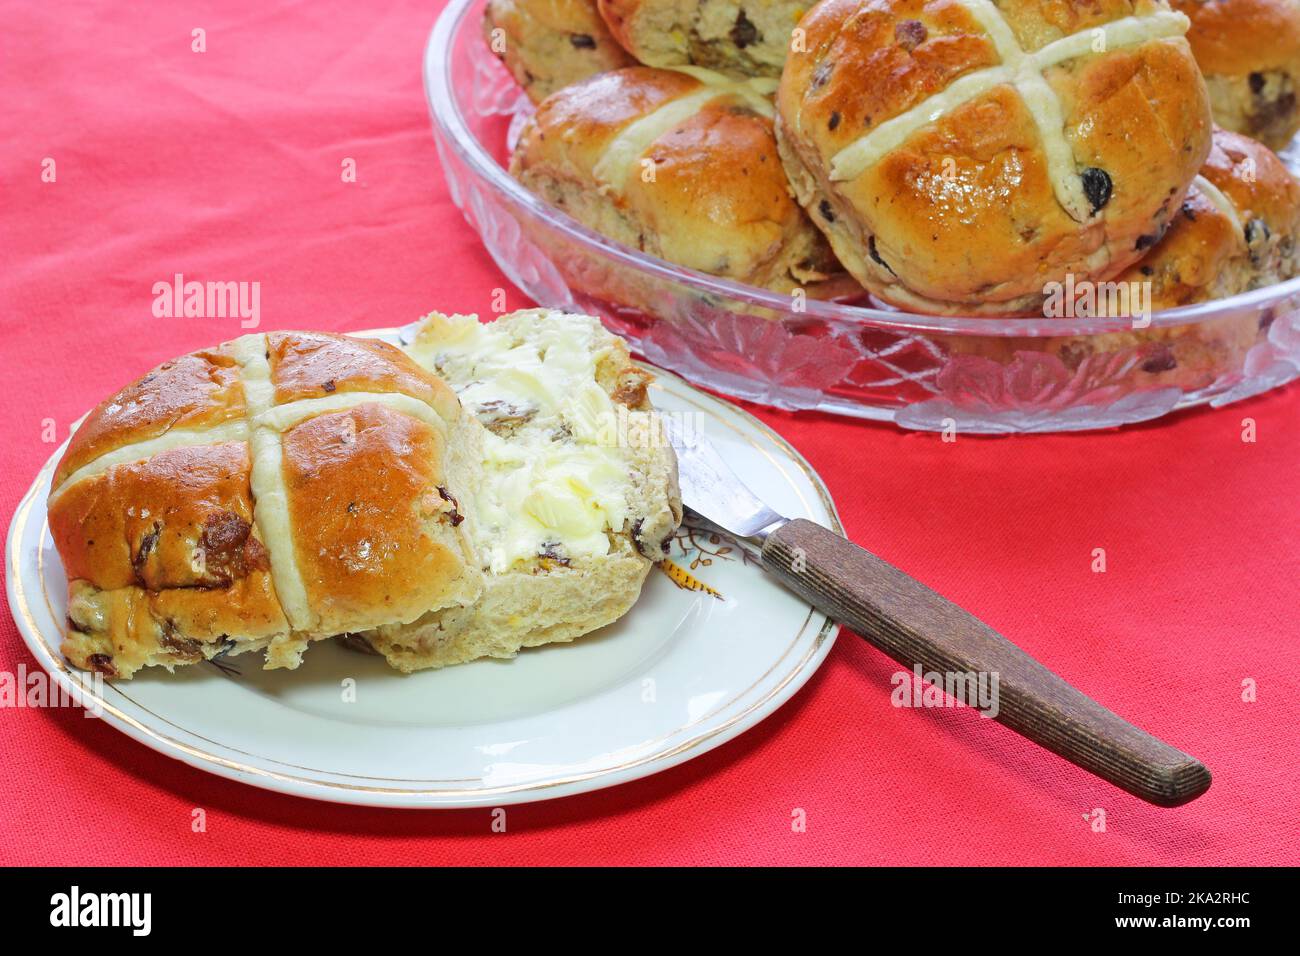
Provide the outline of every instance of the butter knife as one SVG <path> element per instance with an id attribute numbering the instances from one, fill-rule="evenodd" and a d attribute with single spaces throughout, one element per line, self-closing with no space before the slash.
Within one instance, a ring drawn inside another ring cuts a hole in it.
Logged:
<path id="1" fill-rule="evenodd" d="M 1167 808 L 1184 804 L 1204 793 L 1211 784 L 1211 773 L 1200 761 L 1149 734 L 1092 700 L 972 615 L 877 556 L 828 529 L 804 519 L 787 519 L 758 498 L 735 474 L 708 440 L 698 433 L 688 434 L 668 415 L 664 423 L 678 457 L 682 499 L 693 521 L 726 534 L 758 554 L 762 567 L 787 588 L 910 670 L 919 665 L 925 673 L 997 675 L 997 711 L 994 719 L 1041 746 L 1145 801 Z"/>

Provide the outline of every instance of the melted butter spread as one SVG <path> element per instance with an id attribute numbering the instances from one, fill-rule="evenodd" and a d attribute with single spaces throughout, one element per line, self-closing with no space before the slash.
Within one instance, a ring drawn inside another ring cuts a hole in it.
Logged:
<path id="1" fill-rule="evenodd" d="M 596 365 L 613 345 L 608 334 L 591 318 L 551 313 L 537 316 L 530 325 L 481 324 L 472 317 L 437 318 L 436 333 L 422 337 L 409 349 L 416 360 L 441 374 L 457 391 L 464 407 L 484 424 L 481 486 L 473 489 L 470 533 L 482 564 L 494 574 L 539 557 L 563 560 L 607 555 L 611 547 L 607 530 L 622 530 L 629 513 L 629 461 L 620 441 L 618 408 L 596 381 Z"/>

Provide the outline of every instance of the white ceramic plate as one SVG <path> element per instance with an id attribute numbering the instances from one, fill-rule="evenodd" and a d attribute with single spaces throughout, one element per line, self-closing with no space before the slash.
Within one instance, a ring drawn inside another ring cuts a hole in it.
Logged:
<path id="1" fill-rule="evenodd" d="M 344 803 L 399 807 L 495 806 L 558 797 L 602 788 L 659 772 L 711 749 L 751 728 L 792 696 L 824 660 L 834 639 L 835 625 L 772 582 L 733 543 L 683 528 L 671 557 L 721 595 L 685 590 L 655 568 L 632 612 L 613 625 L 571 643 L 527 650 L 511 661 L 486 660 L 402 677 L 380 660 L 326 641 L 314 644 L 297 671 L 262 671 L 258 654 L 166 671 L 143 671 L 128 683 L 105 683 L 95 700 L 107 722 L 149 747 L 217 775 L 285 793 Z M 750 415 L 658 370 L 651 400 L 665 411 L 697 413 L 693 420 L 753 489 L 786 514 L 840 529 L 828 491 L 810 467 L 784 440 Z M 59 652 L 66 615 L 65 576 L 45 520 L 45 502 L 59 449 L 41 471 L 13 517 L 6 549 L 7 588 L 16 623 L 37 660 L 68 693 L 85 677 L 69 667 Z M 395 329 L 364 333 L 395 341 Z"/>

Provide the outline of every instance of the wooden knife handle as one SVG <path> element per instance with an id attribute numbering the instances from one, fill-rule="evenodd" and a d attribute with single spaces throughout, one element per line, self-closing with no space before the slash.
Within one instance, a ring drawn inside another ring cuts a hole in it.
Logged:
<path id="1" fill-rule="evenodd" d="M 1201 762 L 1144 732 L 1087 697 L 970 614 L 876 556 L 827 529 L 803 519 L 795 519 L 769 535 L 762 550 L 762 564 L 808 602 L 859 633 L 864 639 L 910 669 L 920 664 L 924 672 L 998 674 L 996 720 L 1042 746 L 1136 796 L 1160 806 L 1179 806 L 1207 791 L 1212 776 Z"/>

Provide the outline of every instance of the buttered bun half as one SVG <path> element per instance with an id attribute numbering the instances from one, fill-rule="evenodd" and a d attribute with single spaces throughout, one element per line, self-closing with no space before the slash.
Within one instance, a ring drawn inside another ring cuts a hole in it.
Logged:
<path id="1" fill-rule="evenodd" d="M 430 315 L 407 350 L 417 363 L 451 383 L 473 424 L 465 451 L 476 459 L 478 475 L 458 501 L 484 583 L 482 597 L 466 606 L 435 608 L 415 621 L 380 627 L 361 636 L 400 671 L 442 667 L 483 657 L 510 658 L 523 648 L 573 639 L 617 620 L 634 604 L 651 565 L 665 557 L 682 516 L 675 457 L 647 395 L 651 375 L 631 361 L 625 345 L 593 318 L 538 309 L 519 312 L 482 324 L 472 316 Z"/>

